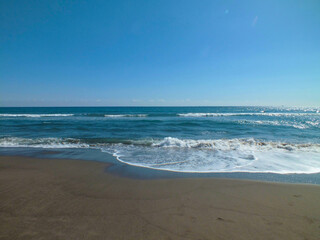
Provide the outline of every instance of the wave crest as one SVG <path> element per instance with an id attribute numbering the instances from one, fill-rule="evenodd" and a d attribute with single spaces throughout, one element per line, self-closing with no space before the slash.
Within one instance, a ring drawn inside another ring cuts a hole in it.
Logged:
<path id="1" fill-rule="evenodd" d="M 127 117 L 146 117 L 149 115 L 145 114 L 105 114 L 104 117 L 116 118 Z"/>
<path id="2" fill-rule="evenodd" d="M 319 113 L 268 113 L 264 112 L 256 113 L 245 113 L 241 112 L 243 113 L 187 113 L 177 114 L 178 116 L 183 117 L 220 117 L 239 116 L 270 116 L 274 117 L 287 116 L 314 116 L 312 115 L 318 116 L 316 115 L 320 116 Z"/>
<path id="3" fill-rule="evenodd" d="M 0 114 L 0 117 L 33 117 L 37 118 L 42 117 L 65 117 L 74 116 L 74 114 Z"/>
<path id="4" fill-rule="evenodd" d="M 177 138 L 167 137 L 162 140 L 153 143 L 152 146 L 156 147 L 171 148 L 195 148 L 217 150 L 234 150 L 245 147 L 254 150 L 264 150 L 281 149 L 291 151 L 298 150 L 303 151 L 307 151 L 320 152 L 320 144 L 311 143 L 307 144 L 296 144 L 276 142 L 271 142 L 259 141 L 252 138 L 246 139 L 237 139 L 239 138 L 231 139 L 226 139 L 204 140 L 181 139 Z"/>
<path id="5" fill-rule="evenodd" d="M 29 138 L 9 137 L 5 137 L 0 139 L 0 147 L 26 147 L 47 148 L 88 148 L 90 144 L 82 143 L 79 139 L 67 138 L 34 138 L 36 139 Z"/>

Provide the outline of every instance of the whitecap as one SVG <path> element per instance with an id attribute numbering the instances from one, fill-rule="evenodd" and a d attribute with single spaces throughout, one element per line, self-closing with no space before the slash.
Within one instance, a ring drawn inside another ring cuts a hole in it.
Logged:
<path id="1" fill-rule="evenodd" d="M 74 116 L 74 114 L 0 114 L 0 117 L 32 117 L 36 118 L 43 117 L 65 117 Z"/>
<path id="2" fill-rule="evenodd" d="M 251 113 L 249 112 L 245 113 L 241 112 L 243 113 L 185 113 L 177 114 L 178 116 L 183 117 L 221 117 L 240 116 L 269 116 L 273 117 L 290 116 L 308 116 L 317 115 L 314 113 L 275 113 L 259 112 Z"/>
<path id="3" fill-rule="evenodd" d="M 107 114 L 103 116 L 113 118 L 130 117 L 146 117 L 149 115 L 145 114 Z"/>

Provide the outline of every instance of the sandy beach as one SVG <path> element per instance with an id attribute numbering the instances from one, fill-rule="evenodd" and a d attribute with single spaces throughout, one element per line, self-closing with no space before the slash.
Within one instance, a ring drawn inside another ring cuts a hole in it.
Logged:
<path id="1" fill-rule="evenodd" d="M 75 160 L 52 160 L 2 156 L 0 160 L 0 239 L 149 239 L 196 239 L 316 239 L 320 236 L 320 186 L 314 185 L 268 183 L 252 181 L 206 178 L 208 179 L 178 179 L 146 180 L 128 179 L 106 173 L 107 163 Z"/>

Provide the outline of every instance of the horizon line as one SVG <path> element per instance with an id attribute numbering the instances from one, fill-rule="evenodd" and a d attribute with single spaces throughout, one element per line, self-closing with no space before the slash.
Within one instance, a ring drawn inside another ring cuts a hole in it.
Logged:
<path id="1" fill-rule="evenodd" d="M 41 108 L 57 108 L 62 107 L 60 108 L 80 107 L 78 108 L 85 107 L 134 107 L 275 107 L 294 108 L 309 108 L 307 107 L 319 108 L 320 106 L 297 106 L 277 105 L 183 105 L 185 106 L 177 105 L 128 105 L 115 105 L 111 106 L 111 105 L 100 106 L 90 105 L 86 106 L 84 105 L 64 106 L 38 106 L 34 105 L 36 106 L 0 106 L 0 108 L 30 108 L 34 107 Z"/>

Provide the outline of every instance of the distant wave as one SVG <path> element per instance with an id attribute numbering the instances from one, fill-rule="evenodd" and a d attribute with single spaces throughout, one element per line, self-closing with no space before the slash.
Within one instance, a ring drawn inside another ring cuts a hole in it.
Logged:
<path id="1" fill-rule="evenodd" d="M 145 114 L 105 114 L 104 117 L 116 118 L 127 117 L 146 117 L 149 115 Z"/>
<path id="2" fill-rule="evenodd" d="M 137 118 L 142 117 L 176 117 L 174 116 L 183 117 L 220 117 L 243 116 L 262 116 L 279 117 L 302 116 L 320 116 L 320 113 L 267 113 L 263 112 L 247 113 L 242 112 L 240 113 L 183 113 L 173 114 L 169 113 L 159 114 L 150 114 L 152 115 L 146 114 L 108 114 L 100 113 L 78 114 L 79 117 L 103 117 L 112 118 L 133 117 Z M 32 118 L 49 117 L 64 117 L 77 116 L 74 114 L 60 114 L 62 113 L 54 114 L 17 114 L 1 113 L 0 117 L 28 117 Z"/>
<path id="3" fill-rule="evenodd" d="M 284 116 L 309 116 L 316 115 L 320 116 L 320 114 L 318 113 L 269 113 L 262 112 L 258 113 L 187 113 L 177 114 L 178 116 L 183 117 L 219 117 L 238 116 L 277 116 L 275 117 Z"/>
<path id="4" fill-rule="evenodd" d="M 46 117 L 66 117 L 75 116 L 75 114 L 10 114 L 6 113 L 4 114 L 0 114 L 0 117 L 31 117 L 35 118 Z M 145 114 L 89 114 L 81 115 L 81 114 L 78 116 L 99 117 L 120 118 L 121 117 L 146 117 L 149 115 Z"/>
<path id="5" fill-rule="evenodd" d="M 0 114 L 0 117 L 32 117 L 36 118 L 43 117 L 65 117 L 74 116 L 74 114 Z"/>
<path id="6" fill-rule="evenodd" d="M 270 126 L 280 126 L 291 127 L 299 129 L 306 129 L 312 127 L 319 128 L 320 126 L 320 121 L 308 121 L 304 122 L 288 121 L 278 120 L 280 121 L 257 120 L 240 120 L 242 121 L 238 121 L 238 123 L 243 124 L 263 125 Z"/>

